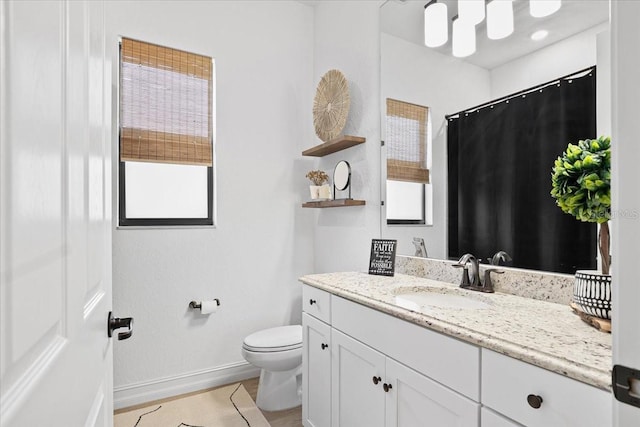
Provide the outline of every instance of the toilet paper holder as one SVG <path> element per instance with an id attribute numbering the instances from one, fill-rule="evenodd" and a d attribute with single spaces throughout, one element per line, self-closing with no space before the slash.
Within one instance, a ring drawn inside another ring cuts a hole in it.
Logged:
<path id="1" fill-rule="evenodd" d="M 193 309 L 201 309 L 202 307 L 202 303 L 194 300 L 189 303 L 189 307 Z M 220 301 L 218 298 L 214 298 L 213 301 L 215 301 L 217 306 L 221 306 Z"/>

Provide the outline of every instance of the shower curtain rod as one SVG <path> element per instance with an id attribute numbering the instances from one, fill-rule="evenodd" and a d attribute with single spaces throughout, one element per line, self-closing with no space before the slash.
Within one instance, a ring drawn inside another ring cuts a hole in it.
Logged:
<path id="1" fill-rule="evenodd" d="M 581 74 L 586 74 L 587 71 L 594 71 L 597 67 L 594 65 L 572 73 L 532 87 L 485 103 L 469 108 L 460 111 L 456 113 L 445 115 L 445 119 L 449 120 L 461 114 L 471 112 L 494 105 L 537 90 L 546 87 L 562 80 L 568 79 L 572 77 L 575 77 Z"/>

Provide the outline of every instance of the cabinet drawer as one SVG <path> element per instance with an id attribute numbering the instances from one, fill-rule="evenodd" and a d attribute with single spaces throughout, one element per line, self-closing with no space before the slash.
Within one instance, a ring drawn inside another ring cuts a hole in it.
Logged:
<path id="1" fill-rule="evenodd" d="M 307 285 L 303 285 L 302 302 L 303 311 L 325 322 L 330 323 L 331 321 L 331 297 L 329 293 L 325 291 Z"/>
<path id="2" fill-rule="evenodd" d="M 333 295 L 331 300 L 332 310 L 332 326 L 430 378 L 468 397 L 476 402 L 480 402 L 480 351 L 477 347 L 376 310 Z"/>
<path id="3" fill-rule="evenodd" d="M 607 392 L 563 376 L 483 348 L 482 353 L 482 371 L 481 384 L 482 404 L 518 422 L 530 427 L 540 426 L 549 427 L 575 426 L 585 427 L 589 426 L 598 427 L 612 426 L 612 395 Z M 528 402 L 528 395 L 541 398 L 540 407 L 536 409 Z"/>

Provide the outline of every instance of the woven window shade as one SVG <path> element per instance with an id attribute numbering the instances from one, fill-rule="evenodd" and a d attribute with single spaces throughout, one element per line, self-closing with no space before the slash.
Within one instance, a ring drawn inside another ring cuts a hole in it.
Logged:
<path id="1" fill-rule="evenodd" d="M 387 179 L 428 184 L 429 180 L 429 171 L 427 167 L 427 135 L 428 107 L 421 106 L 387 98 L 386 103 L 386 135 L 385 144 L 387 148 Z"/>
<path id="2" fill-rule="evenodd" d="M 120 64 L 120 160 L 212 166 L 212 106 L 213 82 L 212 77 L 213 65 L 212 58 L 122 37 Z"/>

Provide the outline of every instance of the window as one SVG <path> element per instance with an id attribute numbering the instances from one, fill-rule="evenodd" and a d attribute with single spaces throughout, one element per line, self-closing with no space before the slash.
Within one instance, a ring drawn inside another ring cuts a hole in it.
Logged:
<path id="1" fill-rule="evenodd" d="M 213 225 L 213 174 L 214 161 L 213 138 L 214 119 L 213 86 L 214 65 L 212 58 L 122 37 L 120 48 L 119 126 L 119 225 L 128 226 Z"/>
<path id="2" fill-rule="evenodd" d="M 391 99 L 386 99 L 386 136 L 385 143 L 387 154 L 386 212 L 387 224 L 416 224 L 420 225 L 431 223 L 431 189 L 428 165 L 428 157 L 430 133 L 429 111 L 427 107 L 417 105 Z"/>

